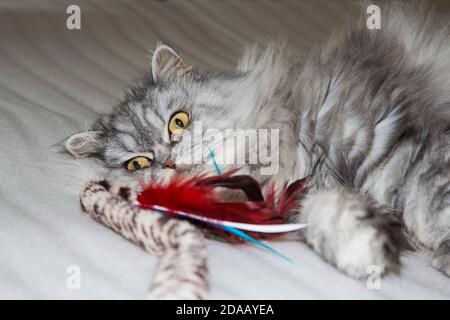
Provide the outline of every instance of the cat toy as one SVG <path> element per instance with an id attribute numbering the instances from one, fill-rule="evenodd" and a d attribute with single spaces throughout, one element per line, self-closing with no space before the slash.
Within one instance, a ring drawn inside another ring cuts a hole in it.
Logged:
<path id="1" fill-rule="evenodd" d="M 295 201 L 302 189 L 306 179 L 298 180 L 287 187 L 286 183 L 279 192 L 278 198 L 275 202 L 275 190 L 273 186 L 269 188 L 264 197 L 258 181 L 247 175 L 235 175 L 236 169 L 222 175 L 209 177 L 202 175 L 189 179 L 183 179 L 180 175 L 175 175 L 166 183 L 152 183 L 142 186 L 143 191 L 138 195 L 135 204 L 143 208 L 155 210 L 166 214 L 190 219 L 202 228 L 211 232 L 222 239 L 231 243 L 237 243 L 246 240 L 263 247 L 289 261 L 290 259 L 273 248 L 263 243 L 257 239 L 269 239 L 278 236 L 282 233 L 297 230 L 303 228 L 304 224 L 287 224 L 285 218 L 288 212 L 299 206 Z M 221 201 L 214 190 L 218 187 L 242 191 L 248 199 L 244 201 Z"/>
<path id="2" fill-rule="evenodd" d="M 289 185 L 285 184 L 278 192 L 278 196 L 276 201 L 274 186 L 270 187 L 264 196 L 258 182 L 249 175 L 237 175 L 235 169 L 222 175 L 212 154 L 213 161 L 218 169 L 219 176 L 201 175 L 188 179 L 175 174 L 167 183 L 153 182 L 142 185 L 142 191 L 137 194 L 129 187 L 111 185 L 108 181 L 92 181 L 87 184 L 80 194 L 81 209 L 92 218 L 108 227 L 139 246 L 148 252 L 159 257 L 148 296 L 151 299 L 202 299 L 206 297 L 209 288 L 206 246 L 204 242 L 204 234 L 213 235 L 231 243 L 250 241 L 290 261 L 290 259 L 259 240 L 273 238 L 283 233 L 300 229 L 306 226 L 299 224 L 286 224 L 285 217 L 288 212 L 299 207 L 296 200 L 304 186 L 306 179 L 299 180 Z M 216 192 L 218 187 L 236 190 L 241 190 L 246 197 L 245 201 L 222 201 Z"/>

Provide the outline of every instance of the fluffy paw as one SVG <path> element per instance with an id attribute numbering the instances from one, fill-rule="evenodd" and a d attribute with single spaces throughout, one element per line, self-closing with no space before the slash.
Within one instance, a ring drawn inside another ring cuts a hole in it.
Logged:
<path id="1" fill-rule="evenodd" d="M 382 274 L 389 272 L 398 272 L 400 265 L 399 255 L 403 243 L 401 237 L 401 225 L 390 216 L 378 211 L 368 197 L 342 190 L 331 190 L 329 191 L 322 191 L 306 199 L 303 208 L 305 217 L 303 220 L 309 224 L 305 234 L 308 244 L 325 259 L 350 276 L 357 278 L 363 278 L 368 276 L 368 267 L 377 266 Z"/>
<path id="2" fill-rule="evenodd" d="M 335 261 L 337 267 L 349 275 L 358 278 L 367 277 L 369 266 L 377 266 L 382 275 L 388 272 L 398 273 L 400 269 L 400 259 L 399 261 L 400 251 L 397 242 L 393 236 L 392 228 L 395 228 L 395 224 L 393 224 L 387 216 L 374 217 L 360 212 L 361 216 L 358 217 L 359 221 L 355 223 L 353 231 L 347 232 L 343 231 L 340 240 L 339 248 L 336 250 Z M 383 220 L 378 222 L 372 219 Z M 377 224 L 381 222 L 381 225 Z"/>
<path id="3" fill-rule="evenodd" d="M 450 277 L 450 240 L 447 240 L 440 245 L 438 249 L 435 253 L 432 262 L 433 267 L 434 267 L 445 274 L 446 275 Z"/>

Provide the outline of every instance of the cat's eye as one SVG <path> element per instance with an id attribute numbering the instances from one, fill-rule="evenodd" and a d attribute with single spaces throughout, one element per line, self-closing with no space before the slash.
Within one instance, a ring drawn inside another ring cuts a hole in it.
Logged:
<path id="1" fill-rule="evenodd" d="M 132 171 L 134 171 L 145 168 L 150 166 L 151 162 L 151 161 L 149 158 L 141 156 L 138 156 L 127 161 L 126 166 L 127 170 Z"/>
<path id="2" fill-rule="evenodd" d="M 182 130 L 186 128 L 188 126 L 189 122 L 189 117 L 187 113 L 182 111 L 176 113 L 170 118 L 168 128 L 169 134 L 176 133 L 176 131 Z"/>

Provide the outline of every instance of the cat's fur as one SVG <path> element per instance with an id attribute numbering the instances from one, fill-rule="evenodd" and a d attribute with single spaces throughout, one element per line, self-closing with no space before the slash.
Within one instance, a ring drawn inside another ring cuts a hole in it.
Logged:
<path id="1" fill-rule="evenodd" d="M 333 37 L 326 45 L 300 57 L 295 55 L 281 42 L 271 42 L 265 48 L 251 47 L 244 55 L 235 71 L 223 72 L 206 72 L 187 66 L 173 49 L 162 44 L 157 45 L 152 61 L 152 72 L 143 77 L 114 111 L 98 120 L 91 131 L 73 135 L 66 143 L 67 149 L 77 156 L 96 155 L 109 170 L 112 178 L 134 182 L 136 175 L 144 179 L 167 177 L 174 170 L 163 165 L 175 150 L 186 146 L 183 141 L 170 143 L 167 127 L 170 116 L 179 109 L 189 112 L 191 121 L 202 120 L 203 129 L 254 128 L 280 129 L 280 160 L 278 173 L 272 176 L 261 176 L 258 164 L 241 166 L 243 172 L 255 175 L 265 186 L 270 181 L 281 183 L 309 176 L 308 190 L 301 213 L 296 219 L 309 224 L 304 236 L 308 244 L 324 258 L 352 277 L 364 277 L 369 265 L 378 265 L 382 272 L 398 270 L 403 230 L 415 246 L 433 255 L 433 265 L 450 276 L 450 32 L 448 24 L 439 23 L 424 9 L 381 5 L 382 30 L 368 30 L 365 21 Z M 195 145 L 194 152 L 200 152 L 206 164 L 177 166 L 178 170 L 191 174 L 213 170 L 206 149 Z M 144 155 L 152 159 L 152 167 L 131 173 L 124 168 L 125 161 L 137 155 Z"/>

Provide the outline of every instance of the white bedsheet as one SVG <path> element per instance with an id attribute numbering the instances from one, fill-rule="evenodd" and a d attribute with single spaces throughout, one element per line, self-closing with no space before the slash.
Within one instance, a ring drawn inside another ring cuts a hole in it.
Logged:
<path id="1" fill-rule="evenodd" d="M 206 67 L 229 67 L 233 65 L 244 43 L 257 37 L 286 31 L 291 44 L 302 50 L 320 41 L 348 13 L 348 5 L 334 1 L 300 3 L 287 0 L 280 4 L 270 1 L 193 2 L 105 1 L 0 1 L 0 298 L 56 298 L 71 299 L 108 298 L 143 299 L 150 282 L 156 259 L 80 212 L 77 190 L 67 193 L 68 186 L 57 185 L 58 180 L 66 181 L 64 176 L 77 175 L 76 167 L 67 166 L 62 174 L 60 162 L 70 158 L 50 147 L 70 134 L 83 129 L 99 112 L 107 112 L 123 95 L 124 90 L 149 64 L 149 53 L 157 39 L 164 39 L 181 49 L 189 63 Z M 369 290 L 365 281 L 358 281 L 345 276 L 323 261 L 303 244 L 295 242 L 273 242 L 272 245 L 295 260 L 293 265 L 253 246 L 233 246 L 208 240 L 212 299 L 232 298 L 321 299 L 338 298 L 373 299 L 393 298 L 408 299 L 450 298 L 450 280 L 430 266 L 429 258 L 413 253 L 406 254 L 402 259 L 404 266 L 401 276 L 387 276 L 381 282 L 381 289 Z M 70 31 L 65 28 L 66 5 L 79 3 L 82 11 L 81 30 Z M 74 265 L 81 268 L 81 286 L 79 290 L 67 289 L 68 267 Z"/>

